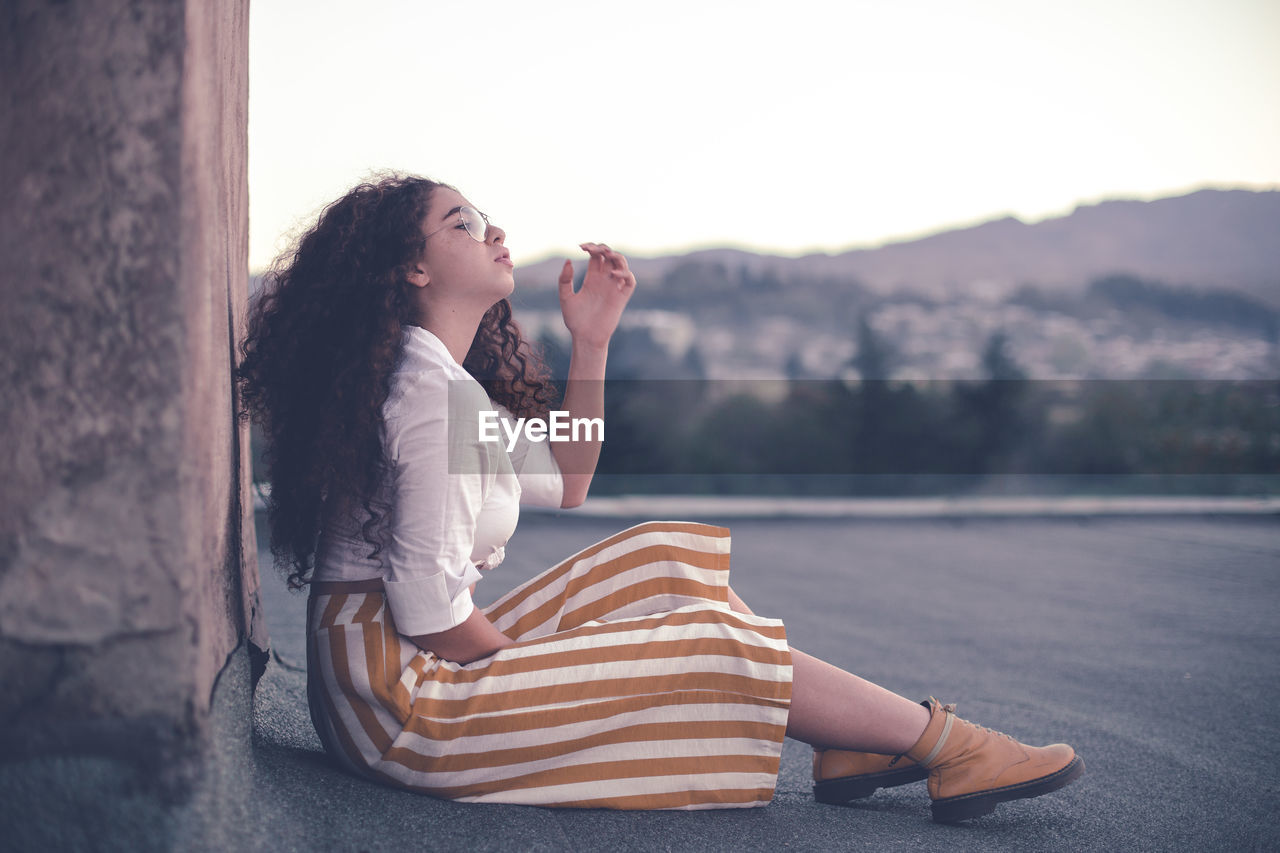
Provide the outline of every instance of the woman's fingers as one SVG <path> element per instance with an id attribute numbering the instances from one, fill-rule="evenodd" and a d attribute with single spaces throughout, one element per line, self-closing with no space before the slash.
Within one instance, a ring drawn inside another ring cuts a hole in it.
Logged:
<path id="1" fill-rule="evenodd" d="M 605 244 L 589 242 L 580 244 L 580 248 L 590 254 L 589 263 L 590 268 L 606 273 L 617 283 L 619 291 L 624 292 L 636 286 L 636 279 L 629 267 L 625 256 Z M 562 270 L 561 283 L 562 298 L 572 295 L 572 291 L 565 293 L 566 282 L 564 277 L 566 273 Z M 571 268 L 568 275 L 572 275 Z"/>
<path id="2" fill-rule="evenodd" d="M 613 263 L 616 268 L 624 270 L 629 269 L 626 259 L 622 254 L 611 249 L 607 249 L 607 255 Z"/>
<path id="3" fill-rule="evenodd" d="M 590 243 L 586 243 L 581 246 L 590 255 L 590 261 L 602 266 L 607 262 L 608 256 L 608 247 L 602 244 Z"/>
<path id="4" fill-rule="evenodd" d="M 558 283 L 559 296 L 563 300 L 572 296 L 573 292 L 573 269 L 571 261 L 566 259 L 559 276 Z"/>
<path id="5" fill-rule="evenodd" d="M 609 274 L 618 281 L 620 290 L 625 290 L 629 288 L 634 288 L 636 284 L 636 279 L 631 271 L 624 269 L 614 269 Z"/>
<path id="6" fill-rule="evenodd" d="M 589 255 L 589 268 L 594 268 L 598 270 L 603 270 L 607 263 L 607 257 L 601 244 L 589 243 L 585 243 L 580 245 Z"/>
<path id="7" fill-rule="evenodd" d="M 607 244 L 593 243 L 584 243 L 579 246 L 591 255 L 593 260 L 598 259 L 602 261 L 607 260 L 613 267 L 624 270 L 629 269 L 625 256 L 610 248 Z"/>

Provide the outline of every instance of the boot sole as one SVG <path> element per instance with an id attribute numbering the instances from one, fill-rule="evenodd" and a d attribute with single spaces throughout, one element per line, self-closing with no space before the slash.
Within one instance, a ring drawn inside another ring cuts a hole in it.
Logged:
<path id="1" fill-rule="evenodd" d="M 941 823 L 951 823 L 991 813 L 999 803 L 1018 799 L 1034 797 L 1060 789 L 1084 774 L 1084 761 L 1077 756 L 1061 770 L 1044 777 L 1015 785 L 937 800 L 932 803 L 933 821 Z"/>
<path id="2" fill-rule="evenodd" d="M 870 797 L 877 789 L 897 786 L 926 779 L 929 770 L 918 766 L 869 774 L 831 779 L 815 783 L 813 787 L 814 798 L 818 803 L 838 805 L 854 800 Z"/>

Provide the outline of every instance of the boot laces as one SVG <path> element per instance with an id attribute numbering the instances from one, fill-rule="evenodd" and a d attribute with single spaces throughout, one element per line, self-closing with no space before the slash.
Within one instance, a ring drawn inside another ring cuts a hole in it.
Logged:
<path id="1" fill-rule="evenodd" d="M 1016 743 L 1016 739 L 1006 733 L 977 724 L 967 720 L 963 720 L 969 725 L 985 733 L 1012 741 Z M 942 706 L 943 711 L 955 714 L 956 708 L 956 703 L 950 703 Z"/>
<path id="2" fill-rule="evenodd" d="M 970 722 L 973 727 L 992 736 L 1005 739 L 1017 743 L 1016 739 L 1009 735 L 1003 732 Z"/>

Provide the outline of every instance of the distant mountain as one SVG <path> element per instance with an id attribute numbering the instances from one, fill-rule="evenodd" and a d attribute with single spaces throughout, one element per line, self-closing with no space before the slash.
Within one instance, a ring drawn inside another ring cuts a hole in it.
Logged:
<path id="1" fill-rule="evenodd" d="M 638 278 L 656 282 L 678 265 L 695 264 L 743 269 L 757 275 L 767 271 L 784 281 L 856 281 L 879 293 L 907 290 L 936 298 L 1004 295 L 1028 283 L 1046 291 L 1081 291 L 1099 277 L 1124 274 L 1177 286 L 1238 290 L 1280 306 L 1280 191 L 1206 190 L 1151 201 L 1115 200 L 1078 206 L 1071 214 L 1031 224 L 1007 217 L 914 240 L 836 254 L 817 254 L 794 258 L 756 254 L 732 249 L 710 249 L 679 256 L 631 259 Z M 524 287 L 553 287 L 560 262 L 551 260 L 521 268 L 517 279 Z"/>

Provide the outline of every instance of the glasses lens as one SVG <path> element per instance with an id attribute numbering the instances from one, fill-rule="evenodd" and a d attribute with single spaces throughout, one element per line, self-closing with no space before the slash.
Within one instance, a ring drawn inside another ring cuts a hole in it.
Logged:
<path id="1" fill-rule="evenodd" d="M 460 211 L 460 215 L 468 233 L 472 238 L 478 242 L 484 242 L 487 224 L 483 214 L 471 207 L 463 207 Z"/>

